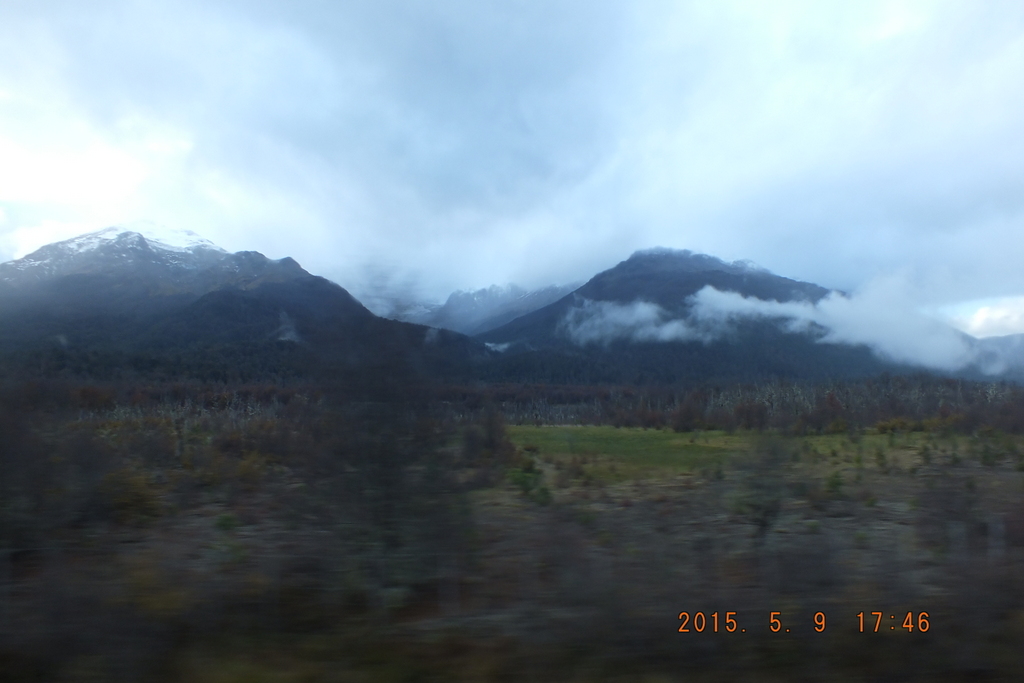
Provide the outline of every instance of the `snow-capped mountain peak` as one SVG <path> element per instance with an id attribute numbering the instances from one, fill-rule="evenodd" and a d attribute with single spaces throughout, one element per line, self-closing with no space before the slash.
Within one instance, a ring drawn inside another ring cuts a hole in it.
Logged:
<path id="1" fill-rule="evenodd" d="M 120 240 L 131 240 L 134 235 L 142 236 L 151 248 L 177 252 L 191 252 L 202 249 L 226 253 L 223 249 L 192 231 L 186 229 L 172 228 L 147 221 L 140 221 L 131 223 L 109 227 L 47 246 L 64 246 L 68 252 L 81 253 L 94 250 L 112 242 Z"/>
<path id="2" fill-rule="evenodd" d="M 110 227 L 66 240 L 49 244 L 20 259 L 0 264 L 0 308 L 5 299 L 18 305 L 30 301 L 32 292 L 44 298 L 60 291 L 59 300 L 71 300 L 78 296 L 92 297 L 93 303 L 106 301 L 114 307 L 125 301 L 138 301 L 137 297 L 196 296 L 221 288 L 253 288 L 265 283 L 286 281 L 310 276 L 293 258 L 272 260 L 255 251 L 229 253 L 192 231 L 171 229 L 151 223 L 134 223 Z"/>
<path id="3" fill-rule="evenodd" d="M 76 274 L 103 273 L 110 274 L 115 271 L 127 271 L 140 272 L 157 268 L 169 273 L 194 272 L 208 267 L 228 256 L 226 251 L 192 231 L 170 228 L 150 222 L 136 222 L 131 224 L 113 226 L 65 240 L 46 245 L 20 259 L 0 264 L 0 281 L 16 286 L 21 286 L 56 277 Z"/>

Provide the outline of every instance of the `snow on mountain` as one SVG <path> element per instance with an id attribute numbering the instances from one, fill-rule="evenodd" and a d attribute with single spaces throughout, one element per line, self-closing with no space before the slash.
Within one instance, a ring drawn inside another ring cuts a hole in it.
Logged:
<path id="1" fill-rule="evenodd" d="M 142 235 L 151 247 L 171 251 L 188 252 L 200 249 L 205 249 L 227 253 L 224 249 L 190 230 L 166 226 L 149 221 L 139 221 L 115 226 L 69 240 L 94 243 L 104 240 L 116 239 L 118 235 L 124 232 L 133 232 Z"/>
<path id="2" fill-rule="evenodd" d="M 152 306 L 156 299 L 169 296 L 192 297 L 223 288 L 251 289 L 270 282 L 285 282 L 310 275 L 291 258 L 272 260 L 255 251 L 230 253 L 191 231 L 170 229 L 150 223 L 135 223 L 111 227 L 45 246 L 20 259 L 0 264 L 0 307 L 29 307 L 49 301 L 55 305 L 124 308 Z"/>
<path id="3" fill-rule="evenodd" d="M 20 259 L 0 264 L 0 280 L 16 287 L 56 277 L 75 274 L 98 273 L 155 266 L 181 271 L 193 271 L 207 267 L 229 255 L 226 251 L 192 231 L 170 228 L 149 222 L 139 222 L 125 225 L 113 226 L 65 240 L 46 245 Z"/>
<path id="4" fill-rule="evenodd" d="M 125 233 L 143 237 L 150 248 L 176 252 L 192 252 L 202 249 L 227 253 L 223 249 L 190 230 L 173 228 L 146 221 L 113 226 L 48 245 L 18 261 L 24 261 L 43 250 L 52 251 L 60 251 L 71 254 L 80 254 L 96 250 L 124 238 Z"/>

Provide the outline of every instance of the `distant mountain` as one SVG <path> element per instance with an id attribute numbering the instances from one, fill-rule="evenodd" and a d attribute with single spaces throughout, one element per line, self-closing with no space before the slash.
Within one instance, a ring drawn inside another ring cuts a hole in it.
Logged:
<path id="1" fill-rule="evenodd" d="M 562 286 L 554 285 L 534 290 L 528 290 L 513 284 L 503 287 L 495 285 L 474 291 L 457 291 L 451 294 L 443 305 L 397 305 L 388 316 L 395 319 L 447 329 L 470 335 L 484 333 L 549 304 L 561 298 L 578 287 L 576 283 Z"/>
<path id="2" fill-rule="evenodd" d="M 462 376 L 472 359 L 488 355 L 484 346 L 461 335 L 376 317 L 339 285 L 310 274 L 291 258 L 272 260 L 253 250 L 231 254 L 189 231 L 141 231 L 114 227 L 45 246 L 23 258 L 0 265 L 0 355 L 0 371 L 37 366 L 42 373 L 105 376 L 141 375 L 214 379 L 249 379 L 297 375 L 347 377 L 350 384 L 374 385 L 419 374 Z"/>
<path id="3" fill-rule="evenodd" d="M 973 344 L 979 355 L 979 365 L 986 366 L 1008 378 L 1019 380 L 1024 380 L 1024 334 L 1015 334 L 1000 336 L 974 339 Z"/>
<path id="4" fill-rule="evenodd" d="M 752 380 L 769 377 L 820 379 L 869 375 L 900 368 L 875 357 L 867 347 L 817 343 L 821 330 L 792 331 L 773 319 L 740 319 L 731 321 L 727 330 L 712 337 L 687 327 L 695 295 L 707 287 L 763 301 L 788 302 L 818 302 L 830 291 L 815 284 L 792 280 L 742 262 L 728 263 L 710 256 L 684 251 L 657 249 L 638 252 L 557 301 L 476 337 L 505 354 L 493 367 L 494 377 L 502 380 L 666 383 L 714 380 Z"/>

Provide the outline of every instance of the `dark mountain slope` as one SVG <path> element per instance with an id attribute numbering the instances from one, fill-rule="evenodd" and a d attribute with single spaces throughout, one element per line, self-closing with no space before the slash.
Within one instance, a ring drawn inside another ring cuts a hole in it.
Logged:
<path id="1" fill-rule="evenodd" d="M 642 342 L 618 340 L 605 345 L 576 346 L 568 342 L 541 348 L 511 347 L 488 364 L 483 378 L 492 381 L 582 384 L 605 383 L 633 385 L 672 384 L 697 384 L 709 381 L 734 382 L 754 382 L 764 379 L 781 379 L 817 381 L 863 377 L 906 369 L 878 359 L 867 347 L 816 343 L 811 336 L 788 333 L 769 323 L 748 323 L 740 323 L 732 335 L 708 344 L 699 341 L 679 342 Z"/>
<path id="2" fill-rule="evenodd" d="M 173 358 L 174 368 L 186 368 L 190 374 L 239 372 L 243 368 L 253 375 L 278 373 L 369 386 L 384 382 L 411 381 L 449 377 L 463 381 L 470 377 L 472 363 L 489 355 L 485 347 L 463 335 L 379 318 L 362 307 L 342 288 L 319 277 L 312 276 L 283 283 L 268 283 L 247 291 L 235 288 L 214 291 L 148 325 L 131 348 L 146 351 L 156 357 Z"/>
<path id="3" fill-rule="evenodd" d="M 674 316 L 687 313 L 687 299 L 708 285 L 723 291 L 731 291 L 765 300 L 786 301 L 818 301 L 829 292 L 823 287 L 778 276 L 741 263 L 727 263 L 710 256 L 690 252 L 656 249 L 636 253 L 616 266 L 600 273 L 571 293 L 551 304 L 478 336 L 482 340 L 493 343 L 518 343 L 534 346 L 564 346 L 570 342 L 559 330 L 569 310 L 579 305 L 582 300 L 603 301 L 625 304 L 641 301 L 656 303 Z"/>
<path id="4" fill-rule="evenodd" d="M 376 317 L 338 285 L 305 272 L 293 259 L 270 260 L 257 252 L 225 253 L 202 241 L 192 247 L 169 246 L 130 232 L 103 231 L 44 248 L 21 260 L 2 265 L 0 279 L 0 371 L 109 377 L 139 376 L 247 380 L 300 376 L 365 388 L 446 375 L 466 380 L 472 364 L 490 354 L 483 345 L 464 336 Z"/>
<path id="5" fill-rule="evenodd" d="M 577 290 L 576 294 L 587 299 L 628 303 L 641 299 L 658 304 L 674 313 L 683 313 L 685 299 L 708 285 L 723 291 L 731 291 L 764 300 L 787 301 L 817 301 L 827 294 L 828 290 L 817 285 L 785 278 L 743 263 L 727 263 L 710 256 L 690 252 L 657 249 L 638 252 L 616 266 L 597 275 Z"/>
<path id="6" fill-rule="evenodd" d="M 204 259 L 191 268 L 183 268 L 148 258 L 125 262 L 124 251 L 105 255 L 111 262 L 111 267 L 104 269 L 99 262 L 95 268 L 62 270 L 46 277 L 33 274 L 18 281 L 11 279 L 1 282 L 0 291 L 0 312 L 44 309 L 59 313 L 81 314 L 101 311 L 123 313 L 173 307 L 195 299 L 208 292 L 224 288 L 252 288 L 268 282 L 281 282 L 312 276 L 291 258 L 272 260 L 256 252 L 239 252 L 235 254 L 221 254 L 215 262 L 209 263 Z"/>
<path id="7" fill-rule="evenodd" d="M 476 338 L 506 351 L 489 368 L 490 378 L 501 380 L 640 383 L 754 380 L 767 377 L 819 379 L 862 376 L 900 368 L 876 358 L 866 347 L 816 343 L 820 333 L 795 333 L 784 330 L 775 321 L 750 319 L 732 324 L 727 331 L 712 339 L 681 341 L 639 341 L 609 338 L 603 342 L 579 344 L 567 333 L 567 318 L 588 301 L 624 305 L 647 302 L 659 305 L 666 319 L 685 319 L 691 308 L 688 299 L 706 286 L 764 300 L 817 302 L 829 292 L 823 287 L 778 276 L 742 263 L 727 263 L 715 258 L 686 251 L 653 250 L 637 253 L 616 266 L 595 276 L 572 294 Z"/>

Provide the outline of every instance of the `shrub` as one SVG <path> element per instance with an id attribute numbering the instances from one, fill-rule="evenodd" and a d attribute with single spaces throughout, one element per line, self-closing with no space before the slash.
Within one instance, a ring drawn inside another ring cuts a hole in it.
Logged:
<path id="1" fill-rule="evenodd" d="M 117 520 L 123 522 L 138 521 L 158 516 L 160 511 L 159 499 L 155 490 L 145 474 L 128 467 L 123 467 L 107 474 L 103 480 L 101 488 L 110 509 Z"/>
<path id="2" fill-rule="evenodd" d="M 829 424 L 825 431 L 830 434 L 841 434 L 849 431 L 849 425 L 847 421 L 843 419 L 836 419 L 829 423 Z"/>

